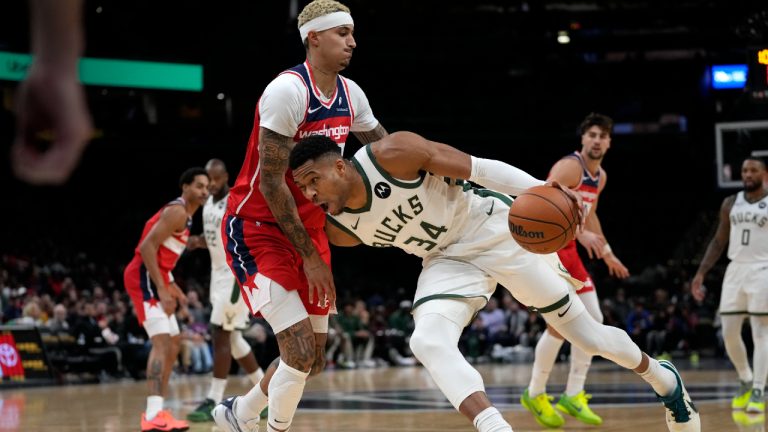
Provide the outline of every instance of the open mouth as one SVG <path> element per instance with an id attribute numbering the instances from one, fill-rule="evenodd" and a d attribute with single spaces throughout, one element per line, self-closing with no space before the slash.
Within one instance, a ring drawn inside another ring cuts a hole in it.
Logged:
<path id="1" fill-rule="evenodd" d="M 326 203 L 323 203 L 319 204 L 319 205 L 324 212 L 328 212 L 328 205 Z"/>

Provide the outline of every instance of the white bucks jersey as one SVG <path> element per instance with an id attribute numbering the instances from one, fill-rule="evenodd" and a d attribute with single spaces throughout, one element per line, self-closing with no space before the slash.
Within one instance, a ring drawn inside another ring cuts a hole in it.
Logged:
<path id="1" fill-rule="evenodd" d="M 203 228 L 205 238 L 211 259 L 211 268 L 214 270 L 227 266 L 224 246 L 222 241 L 221 224 L 226 209 L 228 196 L 228 195 L 215 203 L 212 196 L 209 197 L 203 209 Z"/>
<path id="2" fill-rule="evenodd" d="M 735 201 L 730 212 L 730 236 L 728 256 L 732 261 L 743 262 L 768 261 L 768 196 L 754 203 L 750 203 L 746 200 L 743 191 L 737 194 Z"/>
<path id="3" fill-rule="evenodd" d="M 417 180 L 409 181 L 396 179 L 392 177 L 378 165 L 369 145 L 362 148 L 352 157 L 352 162 L 363 178 L 367 193 L 367 203 L 362 209 L 345 209 L 341 214 L 329 217 L 330 222 L 367 245 L 377 247 L 397 247 L 420 257 L 436 253 L 456 239 L 468 218 L 472 196 L 492 194 L 510 203 L 509 197 L 491 191 L 471 189 L 468 183 L 424 173 Z"/>

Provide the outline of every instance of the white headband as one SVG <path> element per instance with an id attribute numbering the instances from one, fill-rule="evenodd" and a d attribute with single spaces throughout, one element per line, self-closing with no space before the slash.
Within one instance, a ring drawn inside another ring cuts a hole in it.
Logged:
<path id="1" fill-rule="evenodd" d="M 307 22 L 299 28 L 300 34 L 302 41 L 306 40 L 307 36 L 310 31 L 321 31 L 344 25 L 354 25 L 353 19 L 349 13 L 341 11 L 338 11 L 315 18 Z"/>

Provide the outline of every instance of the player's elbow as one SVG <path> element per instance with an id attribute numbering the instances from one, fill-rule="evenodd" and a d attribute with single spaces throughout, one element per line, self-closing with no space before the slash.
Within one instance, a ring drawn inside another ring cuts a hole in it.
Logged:
<path id="1" fill-rule="evenodd" d="M 146 258 L 149 256 L 153 256 L 157 248 L 152 244 L 149 237 L 142 241 L 139 247 L 139 251 L 143 259 L 146 263 Z"/>

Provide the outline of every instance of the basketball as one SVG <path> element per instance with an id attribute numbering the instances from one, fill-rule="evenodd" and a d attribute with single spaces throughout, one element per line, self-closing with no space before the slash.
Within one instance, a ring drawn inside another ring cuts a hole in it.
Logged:
<path id="1" fill-rule="evenodd" d="M 579 220 L 579 210 L 576 203 L 558 188 L 547 186 L 536 186 L 526 190 L 515 199 L 510 209 L 508 219 L 509 228 L 512 236 L 521 247 L 533 253 L 544 254 L 556 252 L 562 248 L 574 238 Z"/>

